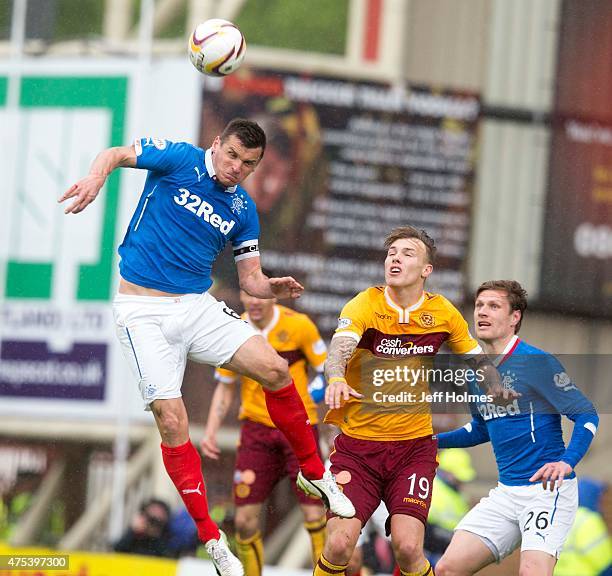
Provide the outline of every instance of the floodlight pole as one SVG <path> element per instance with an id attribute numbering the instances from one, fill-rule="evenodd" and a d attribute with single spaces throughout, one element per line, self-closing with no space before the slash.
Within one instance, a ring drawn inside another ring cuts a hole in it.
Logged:
<path id="1" fill-rule="evenodd" d="M 109 531 L 109 537 L 112 542 L 119 539 L 124 529 L 125 519 L 127 469 L 130 447 L 129 439 L 130 431 L 130 416 L 125 402 L 120 402 L 116 420 L 116 434 L 113 449 L 114 458 L 112 504 L 110 512 Z M 138 33 L 139 43 L 139 54 L 138 77 L 135 87 L 137 101 L 141 101 L 141 97 L 146 93 L 146 86 L 144 86 L 152 61 L 155 7 L 154 0 L 142 0 L 140 8 L 139 29 Z"/>

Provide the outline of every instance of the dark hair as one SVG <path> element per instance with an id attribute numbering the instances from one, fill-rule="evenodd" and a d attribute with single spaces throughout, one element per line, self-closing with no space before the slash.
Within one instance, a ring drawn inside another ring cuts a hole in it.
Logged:
<path id="1" fill-rule="evenodd" d="M 426 246 L 426 254 L 428 263 L 434 265 L 437 251 L 435 245 L 435 241 L 429 236 L 425 230 L 416 228 L 412 226 L 408 225 L 407 226 L 399 227 L 392 230 L 385 239 L 384 244 L 385 249 L 387 249 L 397 240 L 405 238 L 412 238 L 420 240 Z"/>
<path id="2" fill-rule="evenodd" d="M 171 514 L 171 510 L 169 505 L 164 501 L 156 498 L 152 498 L 144 502 L 143 502 L 140 509 L 142 513 L 146 513 L 149 506 L 155 505 L 161 507 L 165 512 L 168 519 L 170 518 Z"/>
<path id="3" fill-rule="evenodd" d="M 235 135 L 245 147 L 251 149 L 258 148 L 262 148 L 261 159 L 265 150 L 266 144 L 266 136 L 264 131 L 256 122 L 241 118 L 235 118 L 228 123 L 221 134 L 220 139 L 222 143 L 226 141 L 229 136 Z"/>
<path id="4" fill-rule="evenodd" d="M 479 286 L 476 292 L 476 299 L 482 291 L 491 290 L 496 290 L 505 292 L 509 302 L 512 311 L 518 310 L 521 314 L 520 318 L 514 330 L 515 334 L 519 332 L 521 325 L 524 313 L 527 308 L 527 292 L 516 280 L 491 280 L 483 283 Z"/>

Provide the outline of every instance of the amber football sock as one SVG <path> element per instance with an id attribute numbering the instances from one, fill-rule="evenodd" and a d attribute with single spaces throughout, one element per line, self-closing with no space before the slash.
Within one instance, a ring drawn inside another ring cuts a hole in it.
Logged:
<path id="1" fill-rule="evenodd" d="M 321 519 L 309 522 L 305 521 L 304 525 L 309 534 L 311 541 L 311 550 L 313 565 L 316 565 L 317 561 L 321 556 L 325 542 L 326 517 L 325 516 Z"/>
<path id="2" fill-rule="evenodd" d="M 245 576 L 261 576 L 263 567 L 263 540 L 260 532 L 259 531 L 251 537 L 246 539 L 242 539 L 236 533 L 236 547 L 238 556 L 244 568 L 244 572 Z"/>
<path id="3" fill-rule="evenodd" d="M 430 563 L 426 560 L 425 566 L 420 570 L 416 572 L 409 572 L 401 570 L 399 573 L 403 576 L 435 576 L 434 570 Z"/>
<path id="4" fill-rule="evenodd" d="M 346 569 L 348 564 L 341 565 L 337 565 L 333 564 L 326 559 L 322 553 L 314 568 L 313 576 L 346 576 Z"/>

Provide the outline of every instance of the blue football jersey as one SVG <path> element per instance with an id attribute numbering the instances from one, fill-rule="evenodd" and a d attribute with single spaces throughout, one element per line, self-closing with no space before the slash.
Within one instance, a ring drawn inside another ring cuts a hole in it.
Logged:
<path id="1" fill-rule="evenodd" d="M 504 386 L 520 393 L 520 397 L 504 405 L 484 402 L 473 403 L 470 407 L 474 419 L 463 428 L 437 435 L 440 448 L 465 447 L 491 441 L 499 471 L 499 482 L 510 486 L 530 484 L 529 479 L 543 464 L 564 460 L 574 467 L 587 449 L 596 431 L 598 416 L 592 403 L 580 392 L 556 357 L 515 338 L 507 353 L 497 367 Z M 574 421 L 574 432 L 570 446 L 566 449 L 564 444 L 561 423 L 561 414 Z M 472 381 L 469 392 L 479 395 L 487 394 Z"/>
<path id="2" fill-rule="evenodd" d="M 140 286 L 177 294 L 206 292 L 212 284 L 211 273 L 213 263 L 228 242 L 232 243 L 235 260 L 259 255 L 258 249 L 259 223 L 255 204 L 242 187 L 236 186 L 227 189 L 215 180 L 210 150 L 205 151 L 188 143 L 154 138 L 140 138 L 135 141 L 138 168 L 147 169 L 148 173 L 142 194 L 119 250 L 121 277 Z"/>

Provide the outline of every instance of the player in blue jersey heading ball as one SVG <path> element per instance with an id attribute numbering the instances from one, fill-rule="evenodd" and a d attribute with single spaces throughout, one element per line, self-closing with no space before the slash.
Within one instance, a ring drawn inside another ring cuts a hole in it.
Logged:
<path id="1" fill-rule="evenodd" d="M 552 576 L 555 564 L 574 519 L 578 504 L 578 494 L 574 468 L 587 451 L 595 435 L 599 420 L 594 406 L 576 387 L 557 358 L 520 340 L 517 336 L 527 305 L 526 292 L 517 281 L 502 280 L 485 282 L 477 290 L 474 315 L 477 336 L 482 341 L 484 350 L 494 358 L 504 386 L 514 390 L 521 395 L 505 406 L 484 402 L 471 405 L 473 420 L 462 428 L 438 435 L 439 448 L 468 447 L 491 441 L 499 471 L 499 484 L 459 522 L 449 547 L 435 568 L 438 576 L 471 576 L 490 563 L 503 559 L 521 545 L 520 572 L 521 576 Z M 569 446 L 564 445 L 561 424 L 561 414 L 575 422 Z M 474 384 L 471 391 L 482 394 Z"/>
<path id="2" fill-rule="evenodd" d="M 144 402 L 153 413 L 162 439 L 161 447 L 165 466 L 197 526 L 198 532 L 221 576 L 241 576 L 244 570 L 225 543 L 209 515 L 199 454 L 190 441 L 187 414 L 180 392 L 187 359 L 216 366 L 222 366 L 260 382 L 265 390 L 267 408 L 275 425 L 285 434 L 298 458 L 302 479 L 312 495 L 320 496 L 336 515 L 350 517 L 356 513 L 351 503 L 338 488 L 332 475 L 324 470 L 306 411 L 290 376 L 287 365 L 266 340 L 232 310 L 209 294 L 212 264 L 228 242 L 232 244 L 241 289 L 257 298 L 298 298 L 304 289 L 293 277 L 269 278 L 262 273 L 258 249 L 259 225 L 255 203 L 240 185 L 256 168 L 264 153 L 267 137 L 257 123 L 234 118 L 206 151 L 190 144 L 155 138 L 139 138 L 131 146 L 108 148 L 96 157 L 87 176 L 72 186 L 58 201 L 74 199 L 64 212 L 78 214 L 94 201 L 110 173 L 121 166 L 149 170 L 144 189 L 119 250 L 121 280 L 113 305 L 117 333 L 126 358 L 138 382 Z"/>

